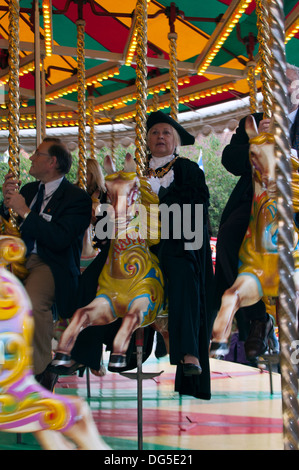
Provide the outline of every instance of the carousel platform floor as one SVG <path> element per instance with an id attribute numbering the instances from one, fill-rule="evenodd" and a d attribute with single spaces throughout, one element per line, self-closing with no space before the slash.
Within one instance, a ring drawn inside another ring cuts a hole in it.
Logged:
<path id="1" fill-rule="evenodd" d="M 185 396 L 181 397 L 173 390 L 175 367 L 169 365 L 168 357 L 157 360 L 153 354 L 143 366 L 143 372 L 164 371 L 160 376 L 151 379 L 143 380 L 143 450 L 165 451 L 184 450 L 283 450 L 280 374 L 272 373 L 272 395 L 270 389 L 269 373 L 244 365 L 211 359 L 212 385 L 212 398 L 209 402 Z M 115 451 L 125 451 L 138 450 L 137 431 L 137 381 L 108 371 L 105 376 L 100 378 L 90 375 L 91 398 L 87 399 L 86 379 L 75 376 L 60 378 L 56 388 L 56 393 L 77 395 L 87 400 L 90 405 L 98 430 L 108 445 Z M 0 433 L 0 450 L 39 450 L 40 448 L 33 435 L 23 434 L 19 443 L 16 434 Z"/>

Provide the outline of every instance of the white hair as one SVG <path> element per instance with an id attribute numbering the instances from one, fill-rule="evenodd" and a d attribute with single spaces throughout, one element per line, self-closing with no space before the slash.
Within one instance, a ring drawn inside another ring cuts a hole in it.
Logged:
<path id="1" fill-rule="evenodd" d="M 178 155 L 181 144 L 181 140 L 180 136 L 178 132 L 174 127 L 169 124 L 173 132 L 174 138 L 175 149 L 175 153 Z M 148 139 L 152 129 L 155 126 L 152 126 L 149 130 L 147 134 L 146 140 L 148 145 Z M 148 150 L 149 152 L 149 149 Z"/>

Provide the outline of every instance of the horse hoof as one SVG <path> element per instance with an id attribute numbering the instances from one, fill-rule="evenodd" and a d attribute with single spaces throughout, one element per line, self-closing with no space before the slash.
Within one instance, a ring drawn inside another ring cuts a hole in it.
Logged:
<path id="1" fill-rule="evenodd" d="M 116 354 L 111 353 L 110 356 L 108 367 L 108 370 L 112 372 L 119 372 L 119 371 L 124 369 L 127 366 L 126 355 Z"/>
<path id="2" fill-rule="evenodd" d="M 227 343 L 223 342 L 213 342 L 211 343 L 210 352 L 210 357 L 216 359 L 223 359 L 229 352 L 229 348 Z"/>

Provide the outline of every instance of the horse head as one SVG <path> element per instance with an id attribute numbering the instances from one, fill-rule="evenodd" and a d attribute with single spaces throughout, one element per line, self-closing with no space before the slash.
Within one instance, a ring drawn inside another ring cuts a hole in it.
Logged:
<path id="1" fill-rule="evenodd" d="M 276 193 L 275 172 L 275 163 L 274 140 L 273 134 L 271 132 L 267 133 L 258 133 L 256 122 L 252 116 L 247 116 L 245 123 L 245 129 L 248 136 L 249 137 L 250 147 L 249 155 L 253 173 L 254 182 L 267 190 L 269 196 L 274 197 Z"/>
<path id="2" fill-rule="evenodd" d="M 138 199 L 140 184 L 136 172 L 136 165 L 131 155 L 127 154 L 125 159 L 124 168 L 120 171 L 116 171 L 114 164 L 110 156 L 106 156 L 104 160 L 104 168 L 107 173 L 105 180 L 107 191 L 107 198 L 113 209 L 115 218 L 119 222 L 125 222 L 131 220 L 135 216 L 136 210 L 136 202 Z"/>

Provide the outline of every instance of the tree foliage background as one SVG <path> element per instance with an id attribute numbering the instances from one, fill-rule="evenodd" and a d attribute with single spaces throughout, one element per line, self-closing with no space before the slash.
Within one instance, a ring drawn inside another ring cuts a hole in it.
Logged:
<path id="1" fill-rule="evenodd" d="M 210 207 L 209 211 L 211 228 L 213 236 L 217 237 L 218 229 L 221 215 L 229 196 L 236 183 L 238 178 L 232 175 L 225 170 L 221 163 L 221 156 L 223 148 L 230 141 L 230 135 L 223 135 L 219 136 L 212 133 L 207 136 L 200 136 L 193 147 L 180 148 L 180 155 L 189 158 L 197 163 L 202 153 L 202 163 L 210 193 Z M 29 174 L 31 162 L 25 152 L 20 152 L 20 179 L 23 185 L 30 181 L 35 180 Z M 130 152 L 133 156 L 136 150 L 133 144 L 126 148 L 119 146 L 115 149 L 115 163 L 117 170 L 122 168 L 126 153 Z M 78 153 L 73 151 L 73 164 L 70 172 L 66 177 L 73 183 L 77 181 L 78 163 Z M 9 164 L 0 160 L 0 172 L 1 198 L 2 200 L 2 186 L 5 174 L 9 171 Z M 107 154 L 111 154 L 111 149 L 104 147 L 97 151 L 97 158 L 102 167 L 104 158 Z"/>

